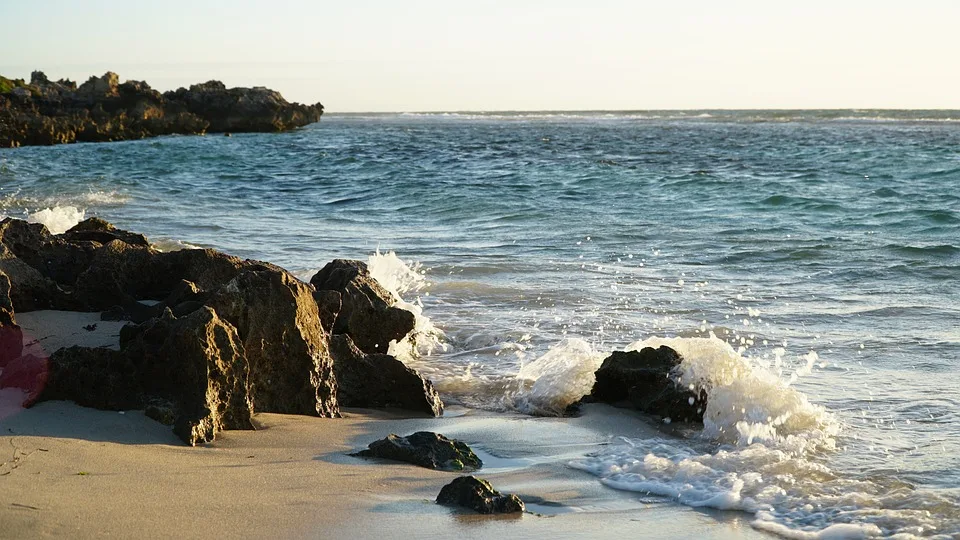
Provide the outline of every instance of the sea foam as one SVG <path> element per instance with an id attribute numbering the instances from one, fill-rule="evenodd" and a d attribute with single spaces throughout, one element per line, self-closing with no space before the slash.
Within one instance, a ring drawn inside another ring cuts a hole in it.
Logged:
<path id="1" fill-rule="evenodd" d="M 424 355 L 428 355 L 438 349 L 445 349 L 444 336 L 443 332 L 433 324 L 429 317 L 423 314 L 423 303 L 418 295 L 410 302 L 403 298 L 418 293 L 428 286 L 423 268 L 420 263 L 407 264 L 392 251 L 382 253 L 378 250 L 368 258 L 368 267 L 372 277 L 392 295 L 395 300 L 393 306 L 411 311 L 415 317 L 415 326 L 412 332 L 399 342 L 392 341 L 387 352 L 404 361 L 412 361 Z"/>
<path id="2" fill-rule="evenodd" d="M 60 234 L 65 232 L 77 224 L 85 218 L 85 211 L 73 206 L 56 206 L 51 208 L 46 208 L 29 214 L 27 221 L 33 223 L 40 223 L 46 226 L 49 231 L 54 234 Z"/>

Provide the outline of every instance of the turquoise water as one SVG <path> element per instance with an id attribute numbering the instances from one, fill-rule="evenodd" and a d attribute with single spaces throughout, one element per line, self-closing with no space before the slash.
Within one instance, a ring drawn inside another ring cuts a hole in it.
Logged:
<path id="1" fill-rule="evenodd" d="M 334 257 L 361 258 L 394 250 L 407 267 L 388 257 L 373 257 L 387 274 L 409 278 L 395 287 L 443 332 L 442 346 L 404 357 L 433 378 L 448 402 L 489 409 L 549 415 L 583 388 L 602 353 L 649 338 L 674 337 L 700 360 L 700 380 L 717 387 L 715 401 L 727 407 L 712 428 L 667 433 L 656 444 L 626 440 L 611 446 L 611 452 L 576 464 L 614 488 L 659 494 L 686 503 L 753 512 L 759 528 L 803 538 L 834 525 L 833 534 L 960 535 L 960 115 L 960 111 L 694 111 L 690 112 L 417 114 L 327 115 L 321 123 L 292 133 L 166 138 L 120 143 L 0 150 L 0 213 L 67 225 L 84 212 L 146 234 L 163 247 L 211 246 L 242 256 L 270 260 L 306 277 Z M 428 286 L 403 272 L 418 262 Z M 666 460 L 665 466 L 643 465 L 647 455 Z"/>

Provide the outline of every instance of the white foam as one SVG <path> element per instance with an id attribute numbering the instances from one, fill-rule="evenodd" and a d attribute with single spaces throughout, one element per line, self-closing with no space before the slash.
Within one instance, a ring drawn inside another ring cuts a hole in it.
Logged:
<path id="1" fill-rule="evenodd" d="M 60 234 L 65 232 L 77 224 L 85 218 L 85 211 L 81 210 L 74 206 L 56 206 L 51 208 L 46 208 L 33 213 L 29 214 L 27 221 L 33 223 L 41 223 L 47 227 L 52 234 Z"/>
<path id="2" fill-rule="evenodd" d="M 424 355 L 432 354 L 437 348 L 445 350 L 444 335 L 423 312 L 423 304 L 419 296 L 410 301 L 404 300 L 404 295 L 416 294 L 428 286 L 422 265 L 418 263 L 407 264 L 392 251 L 382 253 L 378 250 L 368 258 L 368 268 L 371 274 L 395 299 L 394 306 L 411 311 L 415 317 L 415 326 L 412 332 L 399 342 L 391 342 L 387 352 L 404 361 L 412 361 Z"/>
<path id="3" fill-rule="evenodd" d="M 524 413 L 546 415 L 561 415 L 565 408 L 590 392 L 595 381 L 595 372 L 600 366 L 605 355 L 597 351 L 586 341 L 576 338 L 564 340 L 550 348 L 548 352 L 528 364 L 522 366 L 517 375 L 519 386 L 512 398 L 517 409 Z"/>

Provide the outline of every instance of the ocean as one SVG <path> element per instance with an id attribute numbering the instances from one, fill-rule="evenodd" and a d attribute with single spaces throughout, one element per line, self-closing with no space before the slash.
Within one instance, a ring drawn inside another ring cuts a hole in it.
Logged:
<path id="1" fill-rule="evenodd" d="M 709 389 L 704 426 L 661 422 L 657 439 L 614 438 L 604 449 L 568 462 L 613 489 L 749 515 L 755 528 L 789 538 L 960 537 L 960 111 L 605 111 L 520 113 L 329 114 L 318 124 L 283 134 L 237 134 L 0 150 L 0 214 L 40 221 L 58 233 L 85 217 L 100 216 L 124 229 L 142 232 L 164 250 L 203 246 L 279 264 L 306 279 L 333 257 L 368 260 L 375 275 L 419 315 L 416 340 L 393 345 L 393 352 L 432 379 L 448 404 L 510 414 L 556 415 L 591 388 L 594 371 L 609 351 L 667 343 L 684 355 L 683 377 Z"/>

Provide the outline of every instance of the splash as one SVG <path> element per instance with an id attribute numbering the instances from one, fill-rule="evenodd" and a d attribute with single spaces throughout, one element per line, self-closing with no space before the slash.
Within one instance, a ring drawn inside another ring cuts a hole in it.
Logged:
<path id="1" fill-rule="evenodd" d="M 40 223 L 46 226 L 52 234 L 60 234 L 65 232 L 77 224 L 85 218 L 85 211 L 81 210 L 74 206 L 56 206 L 51 208 L 46 208 L 33 213 L 29 214 L 27 221 L 33 223 Z"/>
<path id="2" fill-rule="evenodd" d="M 404 295 L 416 294 L 428 286 L 425 273 L 420 263 L 407 264 L 392 251 L 382 253 L 378 250 L 368 258 L 368 267 L 373 278 L 390 293 L 396 301 L 392 305 L 412 312 L 415 317 L 415 326 L 412 332 L 399 342 L 391 342 L 388 353 L 404 361 L 412 361 L 422 356 L 432 354 L 435 349 L 445 350 L 444 335 L 423 312 L 423 304 L 419 295 L 412 301 L 405 300 Z"/>
<path id="3" fill-rule="evenodd" d="M 707 338 L 652 338 L 635 342 L 627 346 L 627 351 L 665 345 L 677 351 L 684 358 L 677 373 L 679 382 L 692 388 L 705 389 L 709 395 L 704 417 L 703 436 L 720 442 L 746 446 L 756 442 L 768 443 L 797 456 L 809 451 L 833 449 L 841 427 L 836 418 L 823 407 L 812 404 L 806 395 L 790 386 L 798 377 L 810 374 L 818 357 L 812 351 L 803 357 L 805 364 L 784 381 L 783 357 L 786 351 L 780 347 L 774 351 L 774 360 L 769 367 L 737 350 L 724 341 L 712 335 Z"/>
<path id="4" fill-rule="evenodd" d="M 520 387 L 509 397 L 517 410 L 529 414 L 560 416 L 567 407 L 591 391 L 595 380 L 595 372 L 600 366 L 605 355 L 597 351 L 586 341 L 576 338 L 569 338 L 560 342 L 539 358 L 521 367 L 516 377 Z"/>

